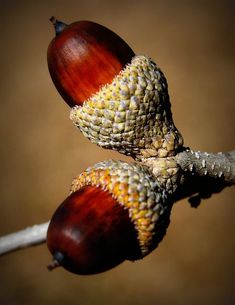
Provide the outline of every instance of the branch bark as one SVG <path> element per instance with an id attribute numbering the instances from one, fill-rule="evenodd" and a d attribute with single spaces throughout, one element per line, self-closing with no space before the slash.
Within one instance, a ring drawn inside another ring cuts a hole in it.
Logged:
<path id="1" fill-rule="evenodd" d="M 4 236 L 0 238 L 0 256 L 17 250 L 33 246 L 38 245 L 45 242 L 46 238 L 47 229 L 48 229 L 49 222 L 48 222 L 32 226 L 20 231 Z"/>
<path id="2" fill-rule="evenodd" d="M 189 172 L 192 175 L 196 175 L 200 177 L 206 176 L 211 178 L 222 179 L 226 183 L 235 184 L 235 150 L 227 153 L 218 152 L 220 153 L 210 153 L 197 151 L 197 152 L 187 149 L 182 152 L 177 154 L 175 158 L 180 167 L 185 173 Z"/>
<path id="3" fill-rule="evenodd" d="M 207 199 L 213 194 L 220 192 L 227 187 L 235 184 L 235 151 L 224 153 L 221 152 L 217 153 L 197 152 L 187 149 L 185 151 L 181 152 L 176 155 L 176 161 L 182 170 L 184 175 L 184 179 L 182 179 L 182 183 L 173 195 L 175 202 L 184 198 L 189 198 L 188 200 L 192 207 L 198 207 L 200 204 L 202 199 Z"/>
<path id="4" fill-rule="evenodd" d="M 226 187 L 235 184 L 235 150 L 227 153 L 215 153 L 197 152 L 187 149 L 184 151 L 179 153 L 173 157 L 175 163 L 177 163 L 183 174 L 183 179 L 177 180 L 173 183 L 178 183 L 177 187 L 175 187 L 172 195 L 175 202 L 184 198 L 190 197 L 189 200 L 192 206 L 197 207 L 200 203 L 201 199 L 210 197 L 214 193 L 219 192 Z M 35 225 L 18 232 L 4 236 L 0 238 L 0 256 L 11 252 L 17 250 L 41 244 L 45 242 L 49 222 L 46 223 Z M 152 164 L 153 169 L 159 165 L 158 159 L 151 159 L 150 162 L 142 162 L 149 166 Z M 156 169 L 157 174 L 162 172 L 160 171 Z M 168 164 L 169 159 L 166 163 Z"/>

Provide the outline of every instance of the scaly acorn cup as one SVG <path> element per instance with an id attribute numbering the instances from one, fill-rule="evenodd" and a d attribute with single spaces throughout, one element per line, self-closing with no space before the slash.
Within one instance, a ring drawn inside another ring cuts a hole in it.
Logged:
<path id="1" fill-rule="evenodd" d="M 172 204 L 164 189 L 162 189 L 146 167 L 135 163 L 129 164 L 125 162 L 109 160 L 99 163 L 88 169 L 73 180 L 70 195 L 58 208 L 52 218 L 49 227 L 47 237 L 47 245 L 53 256 L 54 260 L 49 266 L 49 270 L 59 265 L 72 272 L 79 274 L 92 274 L 102 272 L 114 267 L 125 260 L 133 261 L 142 258 L 155 249 L 165 234 L 169 221 Z"/>
<path id="2" fill-rule="evenodd" d="M 75 125 L 81 130 L 84 135 L 94 143 L 102 147 L 115 150 L 126 155 L 130 155 L 136 159 L 155 157 L 161 158 L 175 155 L 182 147 L 183 143 L 183 138 L 174 125 L 171 110 L 171 106 L 167 89 L 167 83 L 163 74 L 154 62 L 150 59 L 144 56 L 135 56 L 132 60 L 114 79 L 112 83 L 103 87 L 94 95 L 84 102 L 82 106 L 76 106 L 71 109 L 70 117 Z"/>
<path id="3" fill-rule="evenodd" d="M 56 32 L 56 36 L 49 45 L 48 52 L 48 66 L 53 82 L 64 99 L 72 108 L 70 116 L 74 124 L 80 129 L 82 133 L 94 143 L 102 147 L 115 150 L 139 160 L 150 157 L 165 157 L 174 155 L 182 148 L 183 139 L 173 122 L 166 80 L 160 69 L 150 58 L 143 56 L 136 56 L 129 46 L 117 35 L 108 29 L 96 23 L 88 21 L 82 21 L 67 25 L 52 18 Z"/>

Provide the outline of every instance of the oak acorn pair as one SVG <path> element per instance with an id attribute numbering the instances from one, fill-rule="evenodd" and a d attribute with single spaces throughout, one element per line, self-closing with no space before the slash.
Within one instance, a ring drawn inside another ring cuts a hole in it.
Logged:
<path id="1" fill-rule="evenodd" d="M 48 67 L 55 86 L 68 105 L 72 107 L 70 116 L 75 125 L 93 142 L 105 148 L 113 149 L 139 160 L 146 157 L 163 157 L 172 156 L 183 144 L 182 137 L 174 125 L 172 118 L 166 80 L 163 74 L 152 60 L 143 56 L 136 56 L 129 46 L 118 36 L 108 29 L 96 23 L 85 21 L 75 22 L 68 26 L 52 17 L 51 20 L 55 26 L 56 36 L 48 47 Z M 168 195 L 146 167 L 136 163 L 130 164 L 124 162 L 111 160 L 96 164 L 74 179 L 70 195 L 55 212 L 48 229 L 47 244 L 54 258 L 49 270 L 60 265 L 72 272 L 80 274 L 91 274 L 105 271 L 126 260 L 134 260 L 142 258 L 154 249 L 162 238 L 169 223 L 171 204 Z"/>

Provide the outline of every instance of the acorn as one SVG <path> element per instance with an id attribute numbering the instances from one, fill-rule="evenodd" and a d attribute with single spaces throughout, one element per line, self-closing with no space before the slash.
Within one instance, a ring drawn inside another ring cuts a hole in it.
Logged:
<path id="1" fill-rule="evenodd" d="M 53 17 L 50 19 L 55 27 L 56 36 L 51 42 L 48 48 L 47 59 L 48 57 L 48 66 L 51 77 L 57 89 L 66 102 L 69 106 L 80 105 L 99 90 L 103 86 L 112 82 L 113 78 L 123 69 L 127 63 L 131 62 L 132 57 L 135 55 L 131 48 L 116 34 L 102 25 L 89 21 L 80 21 L 67 25 Z"/>
<path id="2" fill-rule="evenodd" d="M 183 139 L 173 122 L 166 78 L 154 61 L 145 56 L 136 55 L 132 50 L 119 36 L 103 26 L 89 21 L 80 21 L 67 25 L 52 17 L 52 21 L 55 27 L 56 35 L 48 47 L 48 66 L 54 84 L 64 99 L 71 107 L 70 118 L 83 134 L 94 143 L 104 148 L 116 150 L 121 153 L 129 155 L 138 160 L 151 157 L 167 157 L 175 155 L 183 146 Z"/>
<path id="3" fill-rule="evenodd" d="M 172 204 L 165 191 L 159 185 L 147 168 L 136 163 L 131 164 L 121 161 L 108 160 L 97 164 L 89 168 L 73 180 L 70 195 L 58 208 L 54 214 L 49 225 L 47 236 L 47 245 L 53 256 L 53 262 L 47 267 L 51 270 L 58 266 L 62 266 L 71 272 L 78 274 L 94 274 L 106 271 L 116 266 L 126 260 L 134 261 L 142 258 L 155 249 L 165 234 L 169 221 L 170 213 Z"/>

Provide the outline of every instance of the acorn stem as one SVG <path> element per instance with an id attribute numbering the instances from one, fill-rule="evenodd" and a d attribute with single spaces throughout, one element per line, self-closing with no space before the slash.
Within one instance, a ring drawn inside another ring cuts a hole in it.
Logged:
<path id="1" fill-rule="evenodd" d="M 68 25 L 63 22 L 58 20 L 53 16 L 49 19 L 51 21 L 54 26 L 56 35 L 57 37 Z"/>

